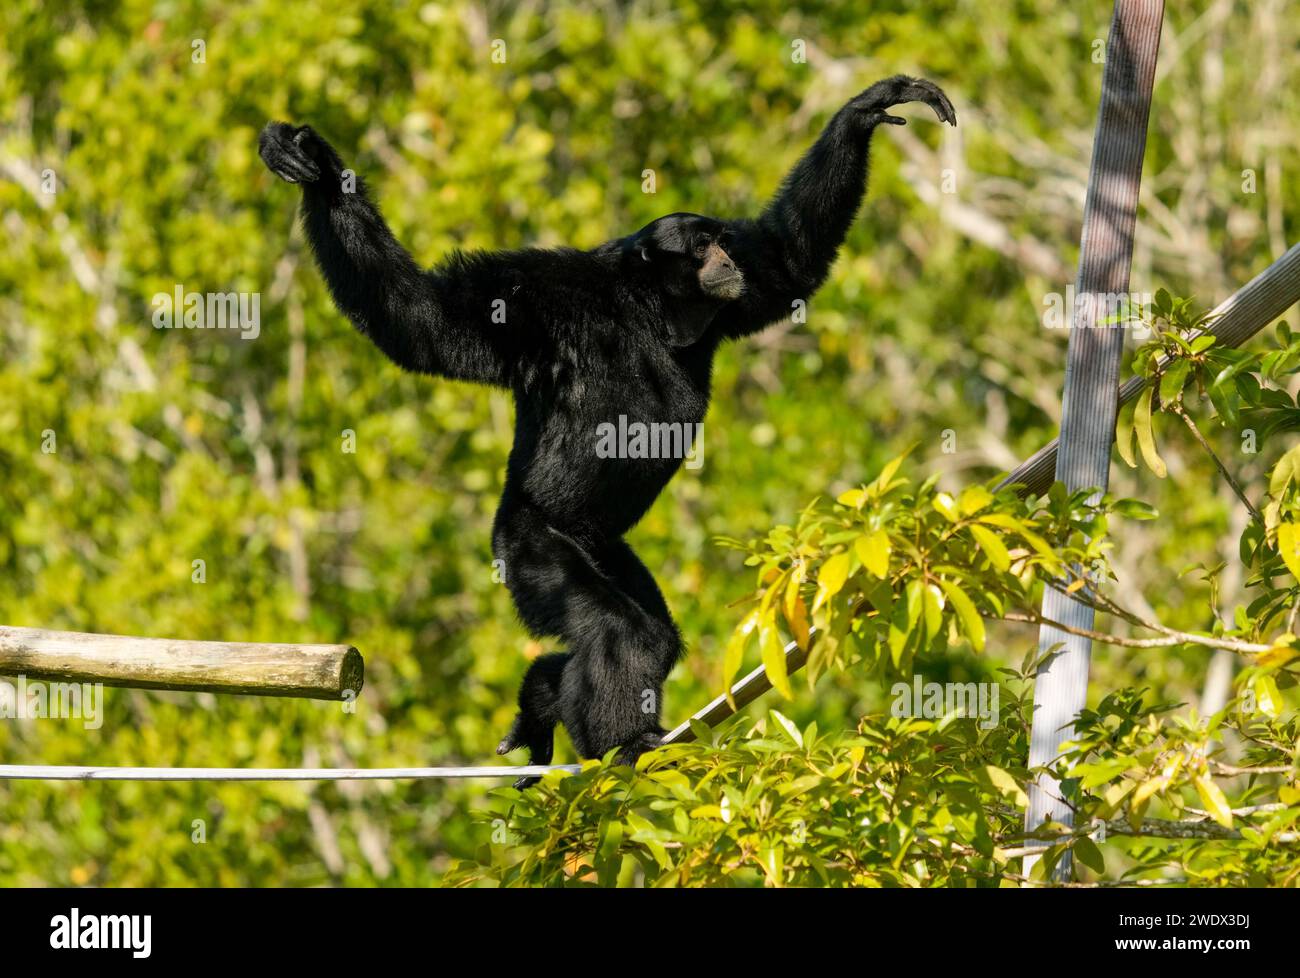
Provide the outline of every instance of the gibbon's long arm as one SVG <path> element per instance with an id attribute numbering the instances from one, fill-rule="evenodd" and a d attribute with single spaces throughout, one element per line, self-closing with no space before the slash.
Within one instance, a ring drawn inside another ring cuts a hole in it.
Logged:
<path id="1" fill-rule="evenodd" d="M 739 339 L 791 315 L 794 300 L 809 298 L 826 278 L 865 193 L 870 139 L 878 124 L 905 125 L 905 120 L 884 111 L 897 104 L 920 101 L 932 106 L 941 121 L 956 126 L 955 109 L 934 83 L 901 75 L 875 83 L 845 105 L 829 122 L 815 143 L 789 172 L 776 195 L 758 218 L 728 221 L 729 253 L 745 277 L 745 294 L 723 308 L 715 321 L 722 337 Z"/>
<path id="2" fill-rule="evenodd" d="M 270 123 L 259 139 L 259 150 L 268 167 L 284 180 L 302 185 L 304 225 L 317 262 L 338 309 L 396 364 L 411 371 L 507 387 L 510 368 L 504 331 L 491 329 L 491 297 L 480 289 L 492 278 L 490 256 L 453 260 L 434 270 L 423 270 L 395 238 L 358 177 L 354 187 L 344 187 L 344 164 L 330 145 L 307 126 Z"/>

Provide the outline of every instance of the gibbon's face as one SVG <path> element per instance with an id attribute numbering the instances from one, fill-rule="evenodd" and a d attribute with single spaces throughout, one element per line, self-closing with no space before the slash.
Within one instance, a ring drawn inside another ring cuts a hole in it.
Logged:
<path id="1" fill-rule="evenodd" d="M 745 277 L 727 252 L 729 242 L 725 226 L 720 221 L 694 214 L 678 213 L 661 218 L 642 229 L 635 237 L 634 249 L 641 260 L 655 268 L 668 292 L 678 298 L 697 298 L 701 296 L 725 302 L 739 298 L 745 291 Z"/>

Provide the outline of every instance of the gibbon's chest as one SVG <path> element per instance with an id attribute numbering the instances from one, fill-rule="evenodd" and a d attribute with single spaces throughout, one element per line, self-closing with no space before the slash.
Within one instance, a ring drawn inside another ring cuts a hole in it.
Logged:
<path id="1" fill-rule="evenodd" d="M 554 360 L 534 373 L 535 383 L 516 386 L 521 451 L 571 454 L 575 441 L 587 446 L 595 436 L 605 437 L 612 431 L 633 439 L 639 431 L 670 432 L 687 437 L 697 434 L 708 408 L 713 347 L 673 348 L 659 342 L 643 342 L 623 329 L 587 333 L 586 342 L 567 345 Z"/>
<path id="2" fill-rule="evenodd" d="M 629 349 L 605 368 L 583 376 L 582 413 L 596 412 L 603 416 L 601 420 L 618 420 L 612 415 L 625 415 L 629 418 L 648 423 L 658 422 L 696 424 L 702 421 L 708 408 L 710 371 L 707 363 L 700 363 L 698 357 L 680 355 L 682 351 L 654 345 L 649 348 Z"/>

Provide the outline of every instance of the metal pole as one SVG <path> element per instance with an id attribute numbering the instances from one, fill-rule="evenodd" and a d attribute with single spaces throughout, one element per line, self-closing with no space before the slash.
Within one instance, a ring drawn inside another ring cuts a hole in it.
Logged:
<path id="1" fill-rule="evenodd" d="M 1084 213 L 1079 271 L 1068 348 L 1059 454 L 1055 474 L 1070 489 L 1107 486 L 1118 403 L 1116 394 L 1124 342 L 1123 329 L 1097 323 L 1105 303 L 1091 300 L 1128 292 L 1133 240 L 1152 89 L 1163 14 L 1163 0 L 1117 0 L 1106 49 L 1101 98 Z M 1059 755 L 1059 744 L 1071 738 L 1073 720 L 1086 704 L 1091 642 L 1045 626 L 1040 633 L 1040 648 L 1065 647 L 1038 672 L 1029 762 L 1031 767 L 1049 765 Z M 1044 776 L 1030 788 L 1026 826 L 1031 830 L 1049 819 L 1072 825 L 1072 814 L 1054 778 Z M 1092 608 L 1050 589 L 1043 603 L 1044 616 L 1077 628 L 1091 629 L 1094 617 Z M 1054 870 L 1057 879 L 1069 879 L 1071 866 L 1067 853 Z M 1037 857 L 1027 857 L 1024 868 L 1027 874 Z"/>

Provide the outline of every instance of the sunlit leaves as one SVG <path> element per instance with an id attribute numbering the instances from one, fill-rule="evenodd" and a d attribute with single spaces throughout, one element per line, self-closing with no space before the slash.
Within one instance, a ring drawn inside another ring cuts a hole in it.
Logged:
<path id="1" fill-rule="evenodd" d="M 886 673 L 908 674 L 916 657 L 963 634 L 977 653 L 987 646 L 986 617 L 1000 617 L 1009 608 L 1032 603 L 1040 578 L 1068 575 L 1070 566 L 1105 566 L 1105 511 L 1113 502 L 1091 503 L 1088 489 L 1068 494 L 1058 485 L 1044 498 L 1024 500 L 1008 489 L 997 493 L 977 483 L 954 495 L 937 490 L 933 480 L 914 487 L 895 458 L 878 477 L 858 488 L 840 494 L 833 505 L 817 502 L 806 509 L 795 527 L 783 527 L 748 545 L 748 563 L 759 568 L 758 621 L 768 628 L 760 636 L 760 658 L 779 684 L 786 680 L 778 656 L 777 624 L 806 651 L 810 683 L 829 668 L 884 666 Z M 754 619 L 746 618 L 725 648 L 724 677 L 735 677 Z M 1152 508 L 1134 499 L 1113 503 L 1115 511 L 1143 519 L 1154 516 Z M 1081 588 L 1083 578 L 1060 580 L 1061 588 Z"/>

